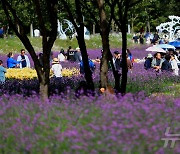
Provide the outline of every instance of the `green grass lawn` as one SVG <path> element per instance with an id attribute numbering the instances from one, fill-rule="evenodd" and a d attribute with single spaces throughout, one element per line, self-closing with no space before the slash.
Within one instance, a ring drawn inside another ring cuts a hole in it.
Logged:
<path id="1" fill-rule="evenodd" d="M 0 53 L 6 53 L 11 52 L 18 53 L 24 46 L 21 42 L 16 36 L 12 36 L 5 39 L 0 39 Z M 57 51 L 61 49 L 62 48 L 67 49 L 69 45 L 70 46 L 73 46 L 71 47 L 76 48 L 78 45 L 77 39 L 75 38 L 71 40 L 62 40 L 58 39 L 56 40 L 52 49 L 53 51 Z M 86 45 L 88 49 L 91 49 L 102 48 L 102 44 L 100 35 L 94 35 L 93 37 L 92 35 L 90 40 L 86 40 Z M 110 47 L 113 48 L 117 48 L 121 47 L 122 44 L 121 39 L 121 35 L 110 35 L 109 40 L 110 38 Z M 41 51 L 42 49 L 42 38 L 29 38 L 36 52 L 37 51 Z M 131 41 L 132 36 L 130 35 L 128 35 L 128 46 L 132 46 L 132 39 Z"/>

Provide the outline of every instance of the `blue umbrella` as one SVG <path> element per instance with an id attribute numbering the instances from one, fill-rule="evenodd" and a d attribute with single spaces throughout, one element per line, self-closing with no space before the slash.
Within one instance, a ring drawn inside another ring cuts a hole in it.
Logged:
<path id="1" fill-rule="evenodd" d="M 171 45 L 172 45 L 177 48 L 180 48 L 180 41 L 173 41 L 168 43 Z"/>
<path id="2" fill-rule="evenodd" d="M 159 47 L 166 50 L 167 49 L 175 49 L 173 50 L 177 49 L 172 45 L 166 44 L 158 44 L 160 45 L 156 45 Z"/>

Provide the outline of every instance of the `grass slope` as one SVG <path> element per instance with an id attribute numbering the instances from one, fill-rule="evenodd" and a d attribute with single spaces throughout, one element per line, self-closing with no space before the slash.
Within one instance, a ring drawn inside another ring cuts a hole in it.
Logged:
<path id="1" fill-rule="evenodd" d="M 0 53 L 6 53 L 11 52 L 18 53 L 24 46 L 21 42 L 17 37 L 13 36 L 13 37 L 5 39 L 0 39 Z M 53 51 L 57 51 L 61 49 L 62 48 L 67 49 L 69 45 L 70 46 L 73 46 L 71 47 L 76 48 L 78 45 L 77 39 L 73 38 L 75 39 L 69 40 L 62 40 L 58 39 L 56 40 L 52 49 Z M 101 48 L 102 46 L 101 38 L 100 35 L 94 35 L 93 37 L 92 35 L 90 40 L 86 40 L 86 45 L 88 49 L 92 49 Z M 121 35 L 115 34 L 114 35 L 110 35 L 109 40 L 110 38 L 110 44 L 111 48 L 117 48 L 121 47 L 122 43 L 121 42 Z M 33 46 L 36 51 L 41 51 L 42 49 L 42 38 L 29 38 Z M 130 35 L 128 35 L 128 46 L 132 46 L 132 39 L 131 41 L 132 36 Z"/>

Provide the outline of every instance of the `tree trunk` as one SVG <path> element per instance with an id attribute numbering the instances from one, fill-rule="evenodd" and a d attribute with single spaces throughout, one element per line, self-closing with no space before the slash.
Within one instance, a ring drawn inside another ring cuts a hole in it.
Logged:
<path id="1" fill-rule="evenodd" d="M 107 21 L 106 13 L 104 9 L 104 0 L 97 0 L 97 2 L 99 9 L 100 25 L 100 32 L 102 39 L 102 44 L 103 50 L 101 62 L 100 67 L 100 88 L 104 88 L 106 89 L 108 85 L 108 55 L 110 51 L 109 42 L 109 33 L 110 31 Z"/>
<path id="2" fill-rule="evenodd" d="M 104 31 L 103 33 L 103 30 L 101 35 L 102 39 L 102 42 L 103 50 L 101 62 L 100 67 L 100 87 L 103 88 L 107 88 L 108 84 L 108 58 L 109 60 L 108 55 L 110 51 L 109 42 L 109 34 Z M 102 25 L 103 27 L 103 24 Z"/>
<path id="3" fill-rule="evenodd" d="M 151 32 L 151 29 L 149 20 L 148 19 L 147 24 L 148 32 Z"/>
<path id="4" fill-rule="evenodd" d="M 92 73 L 89 66 L 89 60 L 88 56 L 85 42 L 84 37 L 84 24 L 82 24 L 78 32 L 78 36 L 77 37 L 79 46 L 81 50 L 82 58 L 82 59 L 84 66 L 85 78 L 88 86 L 87 88 L 92 91 L 94 91 L 94 85 L 92 77 Z"/>
<path id="5" fill-rule="evenodd" d="M 95 35 L 95 31 L 96 27 L 94 23 L 93 25 L 93 35 Z"/>
<path id="6" fill-rule="evenodd" d="M 133 35 L 134 31 L 134 19 L 131 19 L 131 32 Z"/>
<path id="7" fill-rule="evenodd" d="M 112 33 L 116 32 L 115 31 L 115 28 L 114 21 L 112 21 Z"/>
<path id="8" fill-rule="evenodd" d="M 34 37 L 33 30 L 33 24 L 31 24 L 30 27 L 30 37 Z"/>
<path id="9" fill-rule="evenodd" d="M 126 92 L 127 78 L 127 70 L 128 72 L 127 65 L 127 59 L 126 55 L 127 45 L 127 37 L 126 28 L 126 24 L 122 26 L 122 73 L 121 88 L 121 92 L 123 96 Z"/>
<path id="10" fill-rule="evenodd" d="M 45 82 L 46 79 L 45 78 L 44 76 L 42 80 L 44 80 L 40 82 L 40 89 L 39 93 L 42 101 L 45 102 L 47 99 L 48 101 L 49 91 L 49 83 Z"/>

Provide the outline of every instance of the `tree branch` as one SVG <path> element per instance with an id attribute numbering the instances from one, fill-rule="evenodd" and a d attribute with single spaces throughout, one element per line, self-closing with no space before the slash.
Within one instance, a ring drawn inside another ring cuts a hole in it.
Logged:
<path id="1" fill-rule="evenodd" d="M 141 2 L 143 0 L 138 0 L 129 4 L 129 8 L 130 8 Z"/>
<path id="2" fill-rule="evenodd" d="M 33 0 L 34 4 L 35 4 L 35 8 L 38 18 L 40 28 L 41 34 L 45 37 L 47 37 L 47 30 L 45 26 L 45 22 L 44 22 L 41 9 L 40 5 L 40 1 L 38 0 Z"/>

